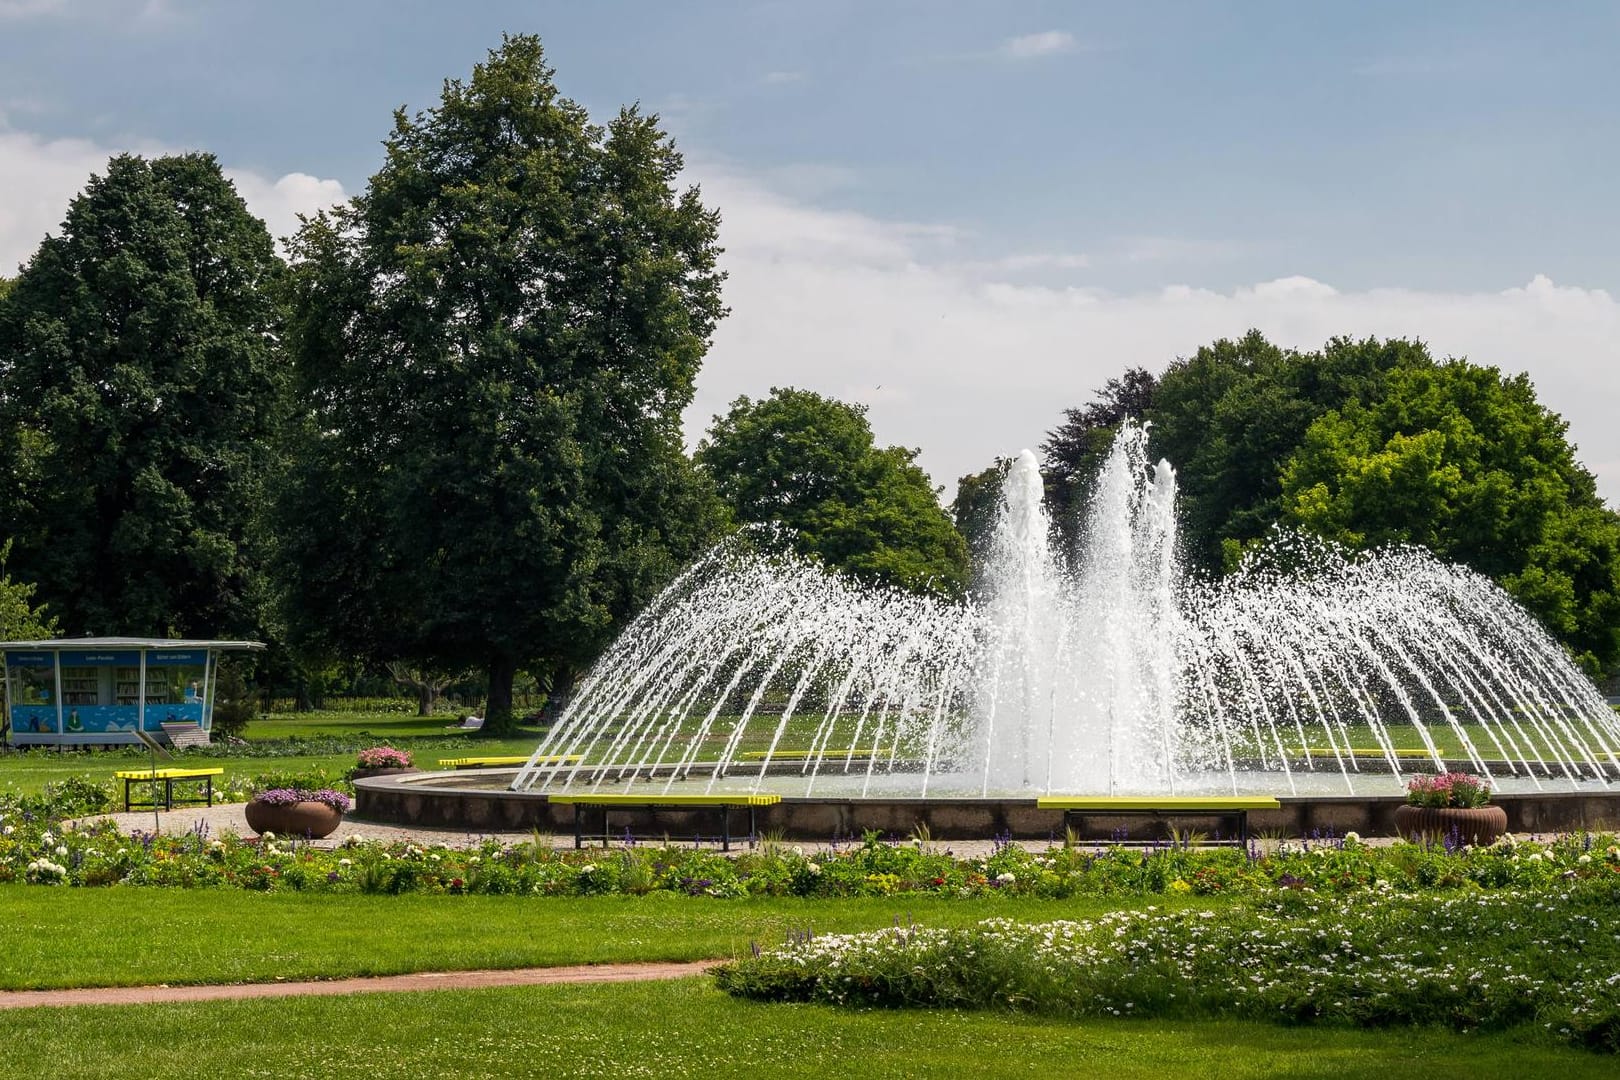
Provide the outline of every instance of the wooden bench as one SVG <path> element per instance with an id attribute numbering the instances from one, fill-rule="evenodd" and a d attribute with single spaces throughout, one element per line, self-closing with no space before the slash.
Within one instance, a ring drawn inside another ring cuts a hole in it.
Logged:
<path id="1" fill-rule="evenodd" d="M 193 722 L 165 722 L 160 725 L 171 746 L 177 749 L 211 745 L 210 732 Z"/>
<path id="2" fill-rule="evenodd" d="M 1147 816 L 1159 819 L 1167 819 L 1182 816 L 1214 816 L 1236 823 L 1237 843 L 1248 846 L 1248 813 L 1252 810 L 1278 809 L 1281 805 L 1277 798 L 1265 796 L 1093 796 L 1089 797 L 1042 797 L 1037 799 L 1037 806 L 1042 809 L 1063 810 L 1065 828 L 1073 827 L 1077 833 L 1084 832 L 1085 816 Z"/>
<path id="3" fill-rule="evenodd" d="M 821 758 L 829 761 L 844 757 L 863 759 L 887 755 L 887 751 L 877 748 L 867 750 L 846 748 L 839 748 L 822 751 L 801 750 L 749 751 L 739 754 L 738 761 L 763 761 L 768 757 L 774 761 L 802 761 L 814 758 Z"/>
<path id="4" fill-rule="evenodd" d="M 617 836 L 610 830 L 609 813 L 614 807 L 647 810 L 663 808 L 684 809 L 698 807 L 718 807 L 720 811 L 722 850 L 729 851 L 731 835 L 730 818 L 732 807 L 747 808 L 750 844 L 757 835 L 756 815 L 757 807 L 775 805 L 781 802 L 781 796 L 774 794 L 702 794 L 684 795 L 649 792 L 645 794 L 600 794 L 592 793 L 572 794 L 562 793 L 549 795 L 549 803 L 574 806 L 575 846 L 578 850 L 586 839 L 606 841 Z M 587 806 L 601 806 L 601 832 L 586 834 L 585 829 L 585 810 Z"/>
<path id="5" fill-rule="evenodd" d="M 167 810 L 172 809 L 175 801 L 175 783 L 200 783 L 203 787 L 203 796 L 207 805 L 212 806 L 212 785 L 214 777 L 224 775 L 223 767 L 189 769 L 171 768 L 130 770 L 117 772 L 115 776 L 125 782 L 125 812 L 135 807 L 155 807 L 161 805 Z M 152 785 L 152 800 L 147 802 L 132 802 L 132 786 L 142 783 Z M 160 780 L 163 784 L 164 796 L 160 805 L 156 798 L 156 785 Z"/>
<path id="6" fill-rule="evenodd" d="M 509 755 L 507 756 L 477 756 L 446 758 L 439 759 L 438 763 L 441 768 L 463 769 L 470 768 L 495 767 L 528 764 L 530 755 Z M 542 765 L 568 765 L 578 763 L 583 755 L 553 755 L 540 758 L 536 763 Z"/>
<path id="7" fill-rule="evenodd" d="M 1338 756 L 1374 758 L 1382 759 L 1387 755 L 1383 748 L 1369 747 L 1346 748 L 1342 747 L 1338 749 Z M 1398 748 L 1393 750 L 1394 756 L 1401 759 L 1420 759 L 1433 760 L 1428 750 L 1419 748 Z M 1332 747 L 1299 747 L 1302 758 L 1334 758 L 1335 752 Z M 1437 748 L 1442 759 L 1449 757 L 1448 752 L 1443 748 Z"/>

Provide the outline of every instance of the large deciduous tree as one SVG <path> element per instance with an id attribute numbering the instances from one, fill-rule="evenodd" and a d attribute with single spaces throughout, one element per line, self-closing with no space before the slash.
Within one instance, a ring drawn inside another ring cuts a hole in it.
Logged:
<path id="1" fill-rule="evenodd" d="M 246 635 L 260 632 L 264 583 L 253 529 L 287 385 L 277 339 L 283 316 L 274 295 L 284 269 L 262 222 L 252 216 L 211 155 L 191 154 L 164 158 L 115 157 L 71 204 L 60 235 L 47 238 L 0 301 L 0 519 L 14 541 L 10 570 L 31 583 L 68 633 Z"/>
<path id="2" fill-rule="evenodd" d="M 756 402 L 742 396 L 714 424 L 695 456 L 738 523 L 780 524 L 796 551 L 866 580 L 957 596 L 966 584 L 966 545 L 938 503 L 938 494 L 908 448 L 876 446 L 863 406 L 846 404 L 805 390 L 776 388 L 768 398 Z"/>
<path id="3" fill-rule="evenodd" d="M 463 81 L 447 80 L 438 106 L 413 116 L 398 111 L 382 168 L 353 202 L 306 225 L 294 242 L 296 312 L 290 334 L 306 408 L 299 465 L 289 475 L 279 516 L 291 632 L 305 644 L 384 661 L 488 668 L 490 685 L 485 731 L 509 729 L 513 678 L 518 668 L 547 668 L 555 689 L 709 537 L 714 504 L 683 452 L 678 421 L 722 309 L 716 245 L 718 219 L 693 190 L 675 190 L 682 160 L 653 117 L 627 107 L 603 127 L 558 92 L 536 37 L 510 37 Z"/>
<path id="4" fill-rule="evenodd" d="M 1575 459 L 1564 421 L 1540 405 L 1527 376 L 1504 377 L 1497 369 L 1458 362 L 1392 371 L 1382 394 L 1370 403 L 1352 402 L 1313 421 L 1300 448 L 1280 469 L 1284 521 L 1357 548 L 1399 543 L 1421 544 L 1445 560 L 1463 563 L 1497 580 L 1592 668 L 1620 656 L 1620 520 L 1597 498 L 1594 479 Z"/>
<path id="5" fill-rule="evenodd" d="M 1261 539 L 1282 516 L 1281 467 L 1300 446 L 1310 425 L 1325 412 L 1378 397 L 1391 370 L 1434 364 L 1423 344 L 1397 339 L 1333 339 L 1320 350 L 1304 352 L 1279 348 L 1253 330 L 1239 340 L 1220 340 L 1172 363 L 1159 379 L 1147 417 L 1151 422 L 1150 447 L 1154 456 L 1166 458 L 1178 469 L 1185 552 L 1193 564 L 1211 571 L 1230 567 L 1240 549 Z"/>

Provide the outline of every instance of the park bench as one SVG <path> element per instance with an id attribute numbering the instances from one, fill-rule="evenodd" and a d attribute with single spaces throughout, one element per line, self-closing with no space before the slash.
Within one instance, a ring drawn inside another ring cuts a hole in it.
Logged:
<path id="1" fill-rule="evenodd" d="M 723 851 L 729 851 L 731 835 L 730 821 L 732 808 L 746 808 L 748 812 L 748 835 L 750 842 L 758 835 L 756 817 L 757 807 L 775 805 L 781 802 L 781 796 L 774 794 L 662 794 L 649 792 L 645 794 L 611 793 L 553 794 L 548 797 L 551 804 L 574 805 L 575 849 L 581 848 L 585 840 L 606 840 L 629 835 L 628 826 L 624 832 L 614 833 L 610 827 L 610 812 L 615 808 L 651 811 L 662 809 L 718 808 L 720 812 L 720 833 Z M 586 807 L 601 807 L 601 832 L 586 833 Z"/>
<path id="2" fill-rule="evenodd" d="M 524 765 L 530 761 L 529 755 L 509 755 L 505 756 L 471 756 L 447 758 L 441 758 L 438 763 L 441 768 L 459 769 Z M 575 764 L 581 759 L 581 755 L 552 755 L 540 758 L 536 763 L 540 765 L 566 765 Z"/>
<path id="3" fill-rule="evenodd" d="M 210 733 L 195 722 L 163 722 L 160 726 L 172 747 L 178 749 L 210 745 Z"/>
<path id="4" fill-rule="evenodd" d="M 1355 758 L 1371 758 L 1382 759 L 1386 757 L 1386 752 L 1383 748 L 1373 747 L 1340 747 L 1337 756 Z M 1420 748 L 1398 748 L 1391 751 L 1397 759 L 1416 759 L 1433 760 L 1428 750 Z M 1300 747 L 1300 754 L 1304 759 L 1322 758 L 1333 759 L 1336 755 L 1333 747 Z M 1442 748 L 1437 748 L 1443 760 L 1448 756 L 1447 751 Z"/>
<path id="5" fill-rule="evenodd" d="M 878 748 L 866 749 L 837 748 L 821 751 L 803 750 L 747 751 L 740 754 L 737 760 L 761 762 L 768 757 L 774 761 L 802 761 L 813 758 L 821 758 L 829 761 L 851 756 L 861 759 L 886 755 L 887 751 Z"/>
<path id="6" fill-rule="evenodd" d="M 1248 813 L 1252 810 L 1279 809 L 1281 804 L 1277 798 L 1266 796 L 1090 796 L 1086 797 L 1042 797 L 1037 799 L 1037 806 L 1042 809 L 1063 810 L 1065 826 L 1083 835 L 1086 817 L 1145 816 L 1166 821 L 1179 817 L 1214 816 L 1234 824 L 1237 842 L 1246 847 L 1248 840 Z"/>
<path id="7" fill-rule="evenodd" d="M 155 807 L 159 805 L 156 796 L 156 788 L 159 781 L 163 784 L 163 799 L 161 804 L 166 810 L 172 809 L 175 802 L 175 784 L 180 783 L 202 784 L 202 798 L 208 806 L 212 806 L 212 785 L 214 777 L 223 775 L 223 767 L 185 769 L 177 768 L 144 769 L 120 771 L 114 775 L 125 782 L 125 812 L 135 807 Z M 147 802 L 132 802 L 132 787 L 137 784 L 147 784 L 151 786 L 152 799 Z"/>

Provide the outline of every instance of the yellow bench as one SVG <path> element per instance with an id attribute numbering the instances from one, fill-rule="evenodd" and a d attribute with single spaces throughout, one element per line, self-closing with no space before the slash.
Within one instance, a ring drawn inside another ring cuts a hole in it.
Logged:
<path id="1" fill-rule="evenodd" d="M 1085 814 L 1167 817 L 1205 814 L 1214 815 L 1237 822 L 1238 843 L 1246 846 L 1248 841 L 1248 813 L 1253 810 L 1280 809 L 1281 803 L 1277 798 L 1268 796 L 1162 796 L 1071 796 L 1041 797 L 1037 799 L 1037 808 L 1063 811 L 1066 828 L 1074 821 L 1077 831 L 1082 831 Z"/>
<path id="2" fill-rule="evenodd" d="M 585 839 L 606 840 L 614 836 L 609 827 L 609 812 L 614 806 L 641 809 L 701 807 L 718 807 L 721 811 L 721 828 L 722 850 L 728 852 L 731 837 L 730 814 L 732 807 L 742 807 L 748 810 L 750 844 L 757 835 L 756 820 L 757 807 L 780 804 L 781 796 L 776 794 L 665 794 L 650 792 L 643 794 L 611 793 L 550 794 L 547 799 L 551 804 L 574 805 L 575 849 L 581 848 Z M 586 806 L 602 806 L 602 832 L 588 834 L 584 832 Z"/>
<path id="3" fill-rule="evenodd" d="M 523 765 L 530 761 L 529 755 L 512 755 L 506 756 L 457 757 L 439 759 L 439 766 L 455 769 Z M 562 765 L 575 764 L 581 760 L 581 755 L 553 755 L 540 758 L 536 764 L 549 765 Z"/>
<path id="4" fill-rule="evenodd" d="M 873 748 L 869 750 L 842 748 L 820 751 L 802 750 L 748 751 L 739 755 L 739 760 L 750 761 L 763 761 L 768 755 L 771 760 L 802 761 L 816 756 L 828 760 L 851 756 L 858 758 L 865 758 L 885 755 L 886 751 L 880 748 Z"/>
<path id="5" fill-rule="evenodd" d="M 174 808 L 174 783 L 201 782 L 204 787 L 204 795 L 207 805 L 212 805 L 212 784 L 214 776 L 223 776 L 223 767 L 206 768 L 172 768 L 129 770 L 115 773 L 116 778 L 125 781 L 125 812 L 130 811 L 134 807 L 157 807 L 156 784 L 161 781 L 164 787 L 163 806 L 165 810 Z M 132 801 L 131 792 L 133 785 L 141 783 L 151 784 L 153 797 L 150 802 L 138 803 Z"/>
<path id="6" fill-rule="evenodd" d="M 1387 754 L 1383 748 L 1371 747 L 1341 748 L 1337 751 L 1340 756 L 1382 758 Z M 1398 748 L 1392 751 L 1397 758 L 1416 759 L 1432 759 L 1428 750 L 1420 748 Z M 1336 755 L 1332 747 L 1304 747 L 1299 749 L 1304 758 L 1320 757 L 1331 758 Z M 1449 756 L 1445 748 L 1436 748 L 1443 759 Z"/>

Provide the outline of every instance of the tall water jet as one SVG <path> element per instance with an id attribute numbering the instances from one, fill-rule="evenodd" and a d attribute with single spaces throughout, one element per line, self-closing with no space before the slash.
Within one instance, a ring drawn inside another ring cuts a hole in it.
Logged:
<path id="1" fill-rule="evenodd" d="M 985 649 L 979 669 L 979 757 L 983 774 L 981 791 L 1026 789 L 1040 792 L 1174 787 L 1178 687 L 1176 649 L 1180 631 L 1174 509 L 1175 479 L 1168 462 L 1147 468 L 1145 431 L 1130 424 L 1122 430 L 1097 478 L 1076 553 L 1063 561 L 1051 550 L 1052 527 L 1044 508 L 1039 461 L 1026 449 L 1011 465 L 1005 479 L 1003 504 L 986 570 Z M 1059 569 L 1065 560 L 1076 565 L 1073 575 Z"/>

